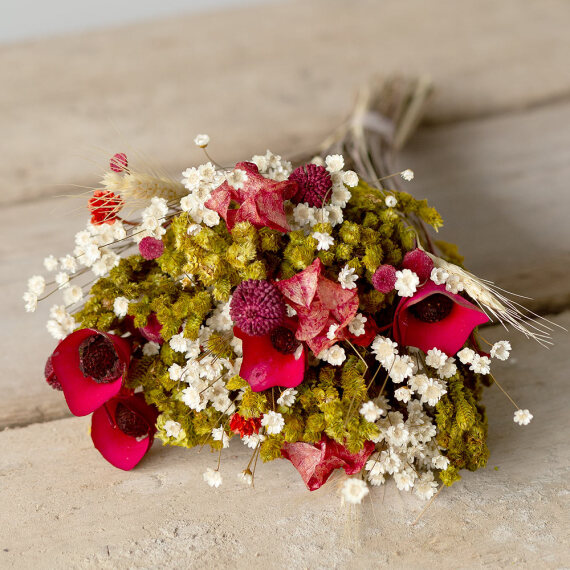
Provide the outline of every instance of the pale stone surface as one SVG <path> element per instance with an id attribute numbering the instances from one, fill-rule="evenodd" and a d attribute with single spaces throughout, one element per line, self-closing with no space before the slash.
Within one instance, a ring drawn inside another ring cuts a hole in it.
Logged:
<path id="1" fill-rule="evenodd" d="M 567 434 L 567 336 L 556 333 L 557 346 L 549 352 L 518 336 L 513 336 L 514 360 L 495 365 L 497 378 L 521 407 L 529 407 L 535 417 L 530 425 L 522 428 L 512 422 L 513 407 L 496 387 L 487 390 L 485 398 L 489 415 L 491 456 L 488 469 L 466 474 L 461 482 L 443 492 L 415 526 L 411 524 L 426 503 L 407 493 L 399 493 L 393 485 L 374 489 L 362 508 L 344 509 L 339 504 L 338 487 L 344 476 L 339 474 L 319 491 L 309 494 L 295 469 L 285 460 L 258 465 L 255 490 L 244 488 L 235 476 L 246 465 L 251 451 L 236 443 L 222 455 L 223 486 L 214 491 L 200 479 L 206 467 L 215 467 L 217 454 L 161 447 L 159 442 L 140 466 L 131 472 L 122 472 L 109 466 L 92 447 L 87 431 L 88 419 L 73 418 L 0 432 L 1 504 L 11 506 L 0 511 L 0 565 L 4 568 L 239 568 L 473 568 L 563 568 L 568 566 L 568 468 L 570 456 Z M 500 327 L 485 331 L 490 341 L 505 337 Z M 554 319 L 559 324 L 570 328 L 570 311 Z"/>
<path id="2" fill-rule="evenodd" d="M 269 146 L 286 152 L 307 150 L 334 128 L 350 107 L 355 89 L 375 73 L 427 74 L 433 76 L 438 91 L 427 114 L 430 121 L 441 122 L 508 111 L 565 98 L 570 94 L 568 67 L 570 9 L 566 0 L 532 2 L 481 0 L 407 0 L 295 1 L 189 16 L 50 40 L 0 47 L 0 109 L 3 115 L 0 151 L 3 163 L 0 203 L 62 192 L 60 184 L 94 184 L 102 162 L 115 151 L 140 152 L 154 163 L 170 169 L 200 157 L 191 140 L 197 132 L 208 132 L 213 138 L 212 152 L 223 163 Z"/>

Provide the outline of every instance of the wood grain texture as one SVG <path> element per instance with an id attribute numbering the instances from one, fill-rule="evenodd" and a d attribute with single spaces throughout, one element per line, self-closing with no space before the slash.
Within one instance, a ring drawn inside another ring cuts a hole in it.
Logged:
<path id="1" fill-rule="evenodd" d="M 410 525 L 426 503 L 408 493 L 399 493 L 390 481 L 386 489 L 374 488 L 360 509 L 340 509 L 338 491 L 343 476 L 338 474 L 321 490 L 309 494 L 295 469 L 285 460 L 258 465 L 255 489 L 244 488 L 235 475 L 247 465 L 251 451 L 235 441 L 223 456 L 221 470 L 225 483 L 217 490 L 208 488 L 200 474 L 217 463 L 217 454 L 156 446 L 135 470 L 123 473 L 104 462 L 90 442 L 87 419 L 73 418 L 1 432 L 0 501 L 9 508 L 0 509 L 0 565 L 4 568 L 229 568 L 472 568 L 561 568 L 567 563 L 568 539 L 565 523 L 569 453 L 568 438 L 561 427 L 566 424 L 567 351 L 561 336 L 557 347 L 549 352 L 518 337 L 514 337 L 514 359 L 496 366 L 497 377 L 521 406 L 530 408 L 535 417 L 528 427 L 513 424 L 513 407 L 497 388 L 488 388 L 485 398 L 489 417 L 491 458 L 487 469 L 465 474 L 461 482 L 443 491 L 416 526 Z M 487 331 L 491 341 L 504 337 L 502 328 Z M 559 324 L 570 327 L 570 312 L 556 318 Z"/>
<path id="2" fill-rule="evenodd" d="M 568 67 L 570 6 L 565 0 L 502 0 L 431 0 L 382 0 L 299 0 L 193 15 L 110 30 L 0 47 L 0 113 L 2 117 L 0 204 L 61 192 L 60 184 L 95 184 L 99 169 L 89 161 L 102 161 L 117 151 L 139 151 L 170 170 L 200 157 L 191 140 L 197 132 L 208 132 L 213 138 L 212 152 L 225 163 L 269 146 L 287 152 L 308 149 L 323 138 L 349 110 L 355 89 L 376 73 L 431 74 L 438 89 L 426 119 L 438 123 L 520 109 L 570 96 Z"/>

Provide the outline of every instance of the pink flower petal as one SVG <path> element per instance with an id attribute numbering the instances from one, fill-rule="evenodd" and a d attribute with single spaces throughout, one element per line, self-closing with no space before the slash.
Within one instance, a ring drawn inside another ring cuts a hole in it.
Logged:
<path id="1" fill-rule="evenodd" d="M 95 447 L 109 463 L 120 469 L 130 470 L 138 464 L 149 450 L 152 445 L 155 431 L 156 413 L 141 400 L 138 394 L 129 398 L 115 398 L 95 411 L 92 417 L 91 436 Z M 143 416 L 149 423 L 149 435 L 139 441 L 134 437 L 128 436 L 117 427 L 114 420 L 116 407 L 121 401 Z"/>
<path id="2" fill-rule="evenodd" d="M 249 383 L 253 391 L 259 392 L 275 386 L 290 388 L 296 387 L 303 381 L 306 367 L 306 351 L 304 347 L 301 356 L 296 360 L 294 354 L 284 354 L 276 350 L 270 340 L 270 335 L 260 336 L 250 336 L 237 327 L 234 327 L 234 334 L 243 341 L 243 359 L 239 375 Z"/>
<path id="3" fill-rule="evenodd" d="M 79 367 L 79 346 L 84 339 L 95 334 L 105 334 L 93 329 L 81 329 L 71 334 L 59 343 L 52 356 L 52 364 L 56 375 L 62 387 L 66 401 L 71 412 L 77 416 L 84 416 L 94 411 L 120 391 L 122 382 L 122 376 L 110 383 L 98 383 L 84 376 Z M 111 334 L 107 334 L 108 338 L 112 341 L 122 361 L 127 365 L 130 359 L 130 348 L 127 341 Z"/>
<path id="4" fill-rule="evenodd" d="M 322 439 L 315 444 L 301 442 L 285 443 L 282 448 L 282 456 L 290 461 L 299 472 L 308 489 L 312 491 L 321 487 L 328 479 L 335 469 L 343 468 L 348 475 L 360 472 L 375 448 L 374 442 L 366 441 L 362 450 L 355 454 L 349 452 L 346 447 L 323 435 Z"/>
<path id="5" fill-rule="evenodd" d="M 475 327 L 489 321 L 489 319 L 485 313 L 461 296 L 447 291 L 444 285 L 437 285 L 430 281 L 419 290 L 413 297 L 402 299 L 396 311 L 394 319 L 394 340 L 404 346 L 411 346 L 416 347 L 426 352 L 433 348 L 437 348 L 450 356 L 456 354 L 461 348 Z M 434 294 L 443 294 L 454 301 L 451 313 L 441 321 L 430 323 L 419 320 L 406 309 Z"/>

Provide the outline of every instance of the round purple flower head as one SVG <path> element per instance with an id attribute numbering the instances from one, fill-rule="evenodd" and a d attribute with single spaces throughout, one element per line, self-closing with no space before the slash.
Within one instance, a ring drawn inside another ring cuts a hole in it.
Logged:
<path id="1" fill-rule="evenodd" d="M 148 236 L 143 238 L 139 244 L 139 251 L 143 258 L 147 260 L 152 260 L 161 257 L 164 251 L 164 244 L 161 240 Z"/>
<path id="2" fill-rule="evenodd" d="M 233 321 L 242 331 L 251 336 L 264 336 L 283 322 L 285 315 L 285 303 L 279 290 L 273 284 L 266 280 L 258 280 L 250 279 L 239 284 L 233 295 L 230 306 L 230 315 Z"/>
<path id="3" fill-rule="evenodd" d="M 385 294 L 390 293 L 394 289 L 396 281 L 396 271 L 394 267 L 390 265 L 381 265 L 376 270 L 372 278 L 372 283 L 375 289 Z"/>
<path id="4" fill-rule="evenodd" d="M 324 167 L 313 164 L 306 164 L 295 169 L 289 177 L 289 180 L 296 182 L 298 186 L 298 191 L 291 200 L 293 203 L 306 203 L 313 207 L 320 207 L 324 206 L 326 202 L 330 200 L 332 181 L 329 173 Z"/>

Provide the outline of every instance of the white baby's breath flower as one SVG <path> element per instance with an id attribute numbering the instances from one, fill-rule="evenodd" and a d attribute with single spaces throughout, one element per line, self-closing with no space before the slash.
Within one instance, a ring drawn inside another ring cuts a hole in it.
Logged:
<path id="1" fill-rule="evenodd" d="M 183 403 L 187 405 L 191 409 L 197 411 L 201 411 L 206 408 L 207 403 L 207 399 L 202 397 L 199 391 L 193 386 L 190 386 L 181 391 L 181 399 Z"/>
<path id="2" fill-rule="evenodd" d="M 240 169 L 234 169 L 233 171 L 229 172 L 226 176 L 228 184 L 237 190 L 243 189 L 248 179 L 247 171 Z"/>
<path id="3" fill-rule="evenodd" d="M 149 341 L 143 345 L 142 350 L 144 356 L 154 356 L 160 353 L 160 345 L 157 343 L 153 341 Z"/>
<path id="4" fill-rule="evenodd" d="M 396 206 L 397 204 L 397 199 L 392 195 L 388 195 L 385 199 L 385 203 L 387 207 L 392 208 Z"/>
<path id="5" fill-rule="evenodd" d="M 122 318 L 126 316 L 128 311 L 129 301 L 127 298 L 121 296 L 114 299 L 113 308 L 115 314 L 118 318 Z"/>
<path id="6" fill-rule="evenodd" d="M 343 289 L 347 289 L 351 290 L 357 288 L 356 282 L 358 278 L 358 274 L 355 274 L 355 269 L 349 266 L 350 265 L 345 265 L 339 273 L 338 280 L 341 285 Z"/>
<path id="7" fill-rule="evenodd" d="M 346 354 L 344 348 L 337 344 L 333 346 L 328 349 L 322 351 L 318 356 L 323 360 L 334 366 L 340 366 L 344 362 L 346 358 Z"/>
<path id="8" fill-rule="evenodd" d="M 394 383 L 400 383 L 413 374 L 413 363 L 410 357 L 406 355 L 402 356 L 395 356 L 389 372 L 390 377 Z"/>
<path id="9" fill-rule="evenodd" d="M 75 285 L 64 289 L 63 294 L 63 300 L 66 305 L 71 305 L 80 301 L 83 299 L 83 292 L 80 286 Z"/>
<path id="10" fill-rule="evenodd" d="M 50 271 L 55 271 L 58 267 L 58 262 L 57 258 L 53 255 L 49 255 L 44 259 L 43 264 L 46 270 L 52 272 Z"/>
<path id="11" fill-rule="evenodd" d="M 490 360 L 488 357 L 479 355 L 480 354 L 475 354 L 473 358 L 472 362 L 469 368 L 476 373 L 486 375 L 490 373 Z"/>
<path id="12" fill-rule="evenodd" d="M 334 339 L 336 335 L 336 331 L 338 330 L 339 326 L 338 324 L 331 324 L 328 330 L 326 335 L 329 340 L 333 340 Z"/>
<path id="13" fill-rule="evenodd" d="M 445 365 L 447 359 L 447 355 L 437 348 L 433 348 L 427 351 L 426 358 L 426 364 L 431 367 L 438 369 Z"/>
<path id="14" fill-rule="evenodd" d="M 447 391 L 443 383 L 437 380 L 432 378 L 428 378 L 427 382 L 422 390 L 421 395 L 421 403 L 427 403 L 431 406 L 435 406 L 437 403 L 446 392 Z"/>
<path id="15" fill-rule="evenodd" d="M 229 437 L 222 426 L 212 429 L 212 437 L 214 441 L 222 441 L 222 448 L 228 448 L 230 440 Z"/>
<path id="16" fill-rule="evenodd" d="M 202 220 L 205 225 L 209 227 L 214 227 L 220 223 L 220 217 L 218 213 L 212 210 L 205 208 L 202 214 Z"/>
<path id="17" fill-rule="evenodd" d="M 444 268 L 434 267 L 431 272 L 430 278 L 435 284 L 440 285 L 444 284 L 450 275 Z"/>
<path id="18" fill-rule="evenodd" d="M 402 422 L 395 425 L 391 425 L 386 432 L 386 439 L 393 445 L 397 447 L 405 445 L 409 439 L 410 433 L 405 424 Z"/>
<path id="19" fill-rule="evenodd" d="M 433 457 L 432 458 L 432 462 L 433 466 L 437 469 L 444 470 L 449 466 L 450 462 L 449 458 L 443 455 L 437 455 Z"/>
<path id="20" fill-rule="evenodd" d="M 167 437 L 171 437 L 178 438 L 182 431 L 182 427 L 180 423 L 172 420 L 167 420 L 164 424 L 163 428 L 165 432 Z"/>
<path id="21" fill-rule="evenodd" d="M 180 380 L 184 372 L 184 370 L 179 364 L 175 363 L 168 368 L 169 376 L 169 378 L 174 381 L 176 381 Z"/>
<path id="22" fill-rule="evenodd" d="M 62 324 L 53 319 L 51 319 L 46 322 L 46 327 L 50 335 L 57 340 L 61 340 L 65 338 L 67 334 Z"/>
<path id="23" fill-rule="evenodd" d="M 204 481 L 211 487 L 218 488 L 222 483 L 223 479 L 221 474 L 218 470 L 214 470 L 211 468 L 209 468 L 204 472 L 203 477 Z"/>
<path id="24" fill-rule="evenodd" d="M 510 354 L 511 349 L 511 345 L 509 341 L 502 340 L 494 343 L 490 351 L 491 357 L 504 361 L 508 359 Z"/>
<path id="25" fill-rule="evenodd" d="M 396 277 L 395 288 L 397 291 L 399 296 L 404 297 L 412 297 L 415 292 L 420 281 L 418 275 L 408 269 L 404 269 L 396 272 Z"/>
<path id="26" fill-rule="evenodd" d="M 465 365 L 472 363 L 475 356 L 475 352 L 472 349 L 465 347 L 457 353 L 458 358 L 459 358 L 461 363 Z"/>
<path id="27" fill-rule="evenodd" d="M 425 500 L 431 499 L 435 493 L 438 485 L 436 481 L 434 481 L 433 473 L 430 471 L 421 474 L 419 478 L 414 485 L 414 491 L 416 495 Z"/>
<path id="28" fill-rule="evenodd" d="M 206 134 L 198 134 L 194 139 L 194 141 L 195 145 L 201 148 L 206 148 L 210 141 L 210 137 Z"/>
<path id="29" fill-rule="evenodd" d="M 350 332 L 355 336 L 362 336 L 365 332 L 365 324 L 367 321 L 367 317 L 358 312 L 350 322 L 348 326 Z"/>
<path id="30" fill-rule="evenodd" d="M 73 256 L 69 255 L 65 255 L 67 256 L 62 257 L 59 262 L 62 269 L 70 273 L 75 273 L 77 269 L 77 265 L 76 260 Z"/>
<path id="31" fill-rule="evenodd" d="M 446 281 L 446 290 L 452 293 L 456 294 L 464 290 L 464 284 L 462 281 L 460 276 L 456 275 L 450 275 Z"/>
<path id="32" fill-rule="evenodd" d="M 365 418 L 365 420 L 372 423 L 376 421 L 381 415 L 385 411 L 378 407 L 372 400 L 367 402 L 363 403 L 359 411 L 361 415 Z"/>
<path id="33" fill-rule="evenodd" d="M 330 173 L 331 172 L 338 172 L 342 170 L 344 166 L 344 160 L 343 156 L 339 154 L 329 155 L 325 158 L 325 162 Z"/>
<path id="34" fill-rule="evenodd" d="M 44 292 L 46 283 L 44 277 L 40 275 L 36 275 L 29 278 L 28 283 L 28 291 L 39 297 Z"/>
<path id="35" fill-rule="evenodd" d="M 287 388 L 282 392 L 280 396 L 277 400 L 278 405 L 281 405 L 287 407 L 291 407 L 295 402 L 298 391 L 292 388 Z"/>
<path id="36" fill-rule="evenodd" d="M 329 250 L 330 246 L 334 244 L 334 238 L 330 234 L 326 233 L 319 232 L 315 232 L 311 235 L 317 240 L 317 250 L 322 251 L 320 250 L 325 250 L 325 251 Z"/>
<path id="37" fill-rule="evenodd" d="M 251 486 L 253 482 L 253 476 L 252 472 L 248 469 L 245 470 L 240 472 L 237 475 L 238 480 L 247 485 Z"/>
<path id="38" fill-rule="evenodd" d="M 414 471 L 410 469 L 406 469 L 399 472 L 394 473 L 393 477 L 397 487 L 401 491 L 410 491 L 414 485 L 414 482 L 416 477 Z"/>
<path id="39" fill-rule="evenodd" d="M 282 414 L 273 411 L 269 411 L 262 416 L 261 425 L 265 427 L 268 434 L 272 435 L 277 434 L 281 432 L 283 428 L 285 423 Z"/>
<path id="40" fill-rule="evenodd" d="M 404 403 L 405 403 L 409 402 L 412 396 L 412 392 L 411 392 L 410 388 L 406 387 L 407 386 L 403 386 L 394 391 L 394 395 L 396 399 Z"/>
<path id="41" fill-rule="evenodd" d="M 519 409 L 514 412 L 514 422 L 520 425 L 528 425 L 532 419 L 533 416 L 528 409 Z"/>
<path id="42" fill-rule="evenodd" d="M 397 343 L 388 338 L 378 335 L 374 340 L 371 346 L 372 347 L 372 351 L 375 355 L 377 361 L 387 368 L 391 366 L 397 353 Z"/>
<path id="43" fill-rule="evenodd" d="M 411 377 L 408 382 L 409 387 L 415 392 L 421 395 L 425 390 L 428 384 L 428 377 L 424 374 L 416 374 Z"/>
<path id="44" fill-rule="evenodd" d="M 414 179 L 414 172 L 410 169 L 406 169 L 400 173 L 400 176 L 406 181 L 410 181 Z"/>
<path id="45" fill-rule="evenodd" d="M 342 178 L 344 184 L 349 187 L 353 187 L 357 186 L 358 182 L 358 176 L 355 171 L 348 170 L 343 173 Z"/>
<path id="46" fill-rule="evenodd" d="M 173 351 L 183 353 L 187 352 L 189 345 L 188 339 L 183 336 L 183 333 L 179 333 L 172 336 L 169 342 L 169 346 Z"/>
<path id="47" fill-rule="evenodd" d="M 28 291 L 23 294 L 23 299 L 25 303 L 25 308 L 26 312 L 35 312 L 37 307 L 38 299 L 37 295 Z"/>
<path id="48" fill-rule="evenodd" d="M 341 492 L 342 502 L 352 504 L 361 504 L 362 499 L 370 492 L 366 484 L 363 480 L 355 478 L 349 478 L 344 483 Z"/>
<path id="49" fill-rule="evenodd" d="M 440 378 L 445 379 L 450 378 L 455 375 L 457 371 L 457 367 L 455 363 L 455 358 L 449 357 L 443 365 L 437 371 Z"/>
<path id="50" fill-rule="evenodd" d="M 253 434 L 250 436 L 245 435 L 241 438 L 244 445 L 252 449 L 256 448 L 265 440 L 265 436 L 262 434 Z"/>

